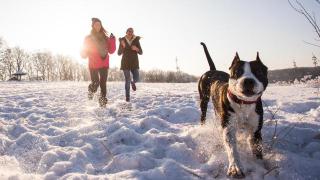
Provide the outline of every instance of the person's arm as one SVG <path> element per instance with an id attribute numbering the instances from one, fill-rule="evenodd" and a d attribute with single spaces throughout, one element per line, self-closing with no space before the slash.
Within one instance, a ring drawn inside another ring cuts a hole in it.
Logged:
<path id="1" fill-rule="evenodd" d="M 118 52 L 117 52 L 119 56 L 122 55 L 123 51 L 123 47 L 122 42 L 123 41 L 122 38 L 119 38 L 119 45 Z"/>
<path id="2" fill-rule="evenodd" d="M 141 47 L 140 42 L 139 43 L 140 37 L 137 42 L 137 46 L 138 50 L 137 53 L 140 55 L 144 54 L 143 53 L 143 51 Z"/>

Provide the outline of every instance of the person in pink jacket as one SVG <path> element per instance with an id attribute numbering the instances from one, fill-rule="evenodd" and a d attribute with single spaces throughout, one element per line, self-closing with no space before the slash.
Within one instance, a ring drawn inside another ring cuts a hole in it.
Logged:
<path id="1" fill-rule="evenodd" d="M 112 33 L 108 38 L 107 32 L 102 25 L 101 21 L 97 18 L 92 18 L 92 29 L 90 34 L 85 37 L 83 48 L 81 52 L 81 58 L 89 58 L 89 67 L 91 82 L 88 87 L 88 97 L 90 100 L 93 99 L 94 94 L 97 90 L 100 85 L 101 93 L 99 100 L 99 104 L 101 107 L 105 107 L 107 103 L 106 90 L 107 90 L 106 86 L 108 74 L 109 64 L 109 54 L 113 54 L 116 49 L 116 45 L 115 38 Z"/>

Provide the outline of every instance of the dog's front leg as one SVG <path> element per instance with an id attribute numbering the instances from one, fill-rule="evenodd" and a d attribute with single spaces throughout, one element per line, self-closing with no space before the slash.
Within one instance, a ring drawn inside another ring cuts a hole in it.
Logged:
<path id="1" fill-rule="evenodd" d="M 249 143 L 252 150 L 252 152 L 256 157 L 258 159 L 263 159 L 263 153 L 262 138 L 261 131 L 263 124 L 263 114 L 262 103 L 260 102 L 257 106 L 256 111 L 258 111 L 253 113 L 250 115 L 249 124 L 252 126 L 250 127 L 249 128 Z"/>
<path id="2" fill-rule="evenodd" d="M 236 136 L 236 132 L 235 127 L 229 124 L 223 129 L 223 135 L 224 145 L 227 152 L 229 163 L 227 174 L 229 176 L 235 178 L 244 178 L 245 176 L 243 172 L 242 171 L 242 167 L 237 149 Z"/>
<path id="3" fill-rule="evenodd" d="M 263 159 L 263 155 L 262 150 L 263 150 L 262 146 L 262 142 L 261 131 L 259 130 L 260 131 L 256 131 L 256 132 L 251 134 L 249 138 L 249 142 L 252 150 L 252 152 L 256 157 L 258 159 Z"/>

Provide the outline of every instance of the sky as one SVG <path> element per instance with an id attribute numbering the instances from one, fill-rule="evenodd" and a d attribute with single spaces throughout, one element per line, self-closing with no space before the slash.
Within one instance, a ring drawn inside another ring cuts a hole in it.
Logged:
<path id="1" fill-rule="evenodd" d="M 127 27 L 133 27 L 136 35 L 143 37 L 140 41 L 144 54 L 140 56 L 140 69 L 145 70 L 157 69 L 176 70 L 176 59 L 181 70 L 188 73 L 199 76 L 209 69 L 200 41 L 206 43 L 217 69 L 227 71 L 236 52 L 238 52 L 241 60 L 254 60 L 259 50 L 261 60 L 271 69 L 292 68 L 294 60 L 298 67 L 313 66 L 311 58 L 313 54 L 320 58 L 320 48 L 308 45 L 302 41 L 315 42 L 316 35 L 310 24 L 299 14 L 292 9 L 286 0 L 247 0 L 243 1 L 229 0 L 134 0 L 127 1 L 120 0 L 0 0 L 0 35 L 10 47 L 18 46 L 30 52 L 47 50 L 57 54 L 63 54 L 71 57 L 81 64 L 87 64 L 87 59 L 81 59 L 80 52 L 84 38 L 91 31 L 91 17 L 98 17 L 107 31 L 114 34 L 118 38 L 124 36 Z M 316 16 L 320 18 L 320 6 L 313 1 L 302 1 L 308 10 L 315 12 Z M 110 55 L 110 67 L 120 67 L 121 57 L 116 54 Z"/>

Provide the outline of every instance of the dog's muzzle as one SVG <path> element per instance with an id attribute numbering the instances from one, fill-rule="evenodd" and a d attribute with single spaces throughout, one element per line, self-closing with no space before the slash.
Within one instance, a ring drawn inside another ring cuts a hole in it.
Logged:
<path id="1" fill-rule="evenodd" d="M 248 97 L 255 95 L 257 94 L 254 92 L 254 88 L 256 83 L 254 79 L 250 78 L 245 78 L 242 82 L 241 84 L 242 88 L 242 94 L 243 94 Z"/>

